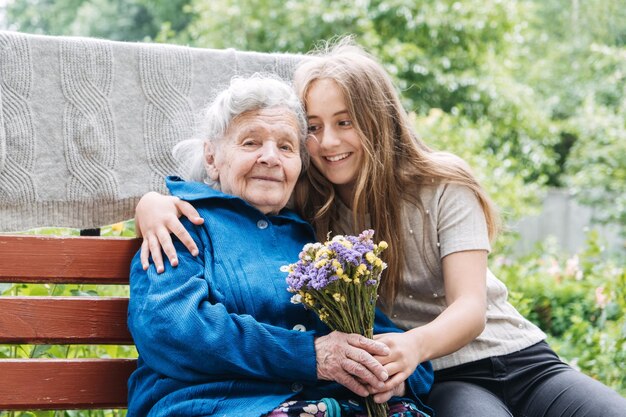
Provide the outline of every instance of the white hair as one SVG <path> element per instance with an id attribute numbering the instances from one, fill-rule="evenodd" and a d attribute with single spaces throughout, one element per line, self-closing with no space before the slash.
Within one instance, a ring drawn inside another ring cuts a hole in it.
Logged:
<path id="1" fill-rule="evenodd" d="M 301 103 L 290 84 L 274 76 L 258 73 L 246 78 L 236 77 L 232 79 L 228 88 L 220 93 L 215 99 L 203 112 L 199 133 L 194 138 L 182 141 L 175 146 L 172 151 L 181 175 L 185 180 L 194 181 L 204 181 L 210 185 L 215 186 L 208 177 L 205 167 L 204 150 L 204 142 L 209 141 L 218 141 L 222 139 L 233 120 L 238 116 L 249 111 L 277 107 L 283 107 L 292 112 L 296 118 L 298 125 L 298 137 L 300 144 L 300 153 L 303 164 L 303 172 L 308 162 L 308 156 L 304 145 L 307 134 L 307 120 Z"/>

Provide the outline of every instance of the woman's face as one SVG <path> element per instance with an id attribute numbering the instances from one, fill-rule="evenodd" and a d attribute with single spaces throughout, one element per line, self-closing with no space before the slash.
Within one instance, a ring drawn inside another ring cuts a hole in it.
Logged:
<path id="1" fill-rule="evenodd" d="M 328 79 L 320 79 L 312 82 L 306 97 L 309 131 L 314 137 L 307 140 L 307 147 L 313 163 L 317 168 L 335 187 L 343 202 L 349 205 L 353 196 L 354 185 L 359 173 L 364 153 L 362 142 L 349 115 L 343 94 L 334 80 Z"/>
<path id="2" fill-rule="evenodd" d="M 285 206 L 291 194 L 301 170 L 301 159 L 297 120 L 294 114 L 286 108 L 278 107 L 245 112 L 234 119 L 226 132 L 225 137 L 216 143 L 210 142 L 205 145 L 205 157 L 207 165 L 207 171 L 211 179 L 219 182 L 222 192 L 240 197 L 266 214 L 277 213 Z"/>

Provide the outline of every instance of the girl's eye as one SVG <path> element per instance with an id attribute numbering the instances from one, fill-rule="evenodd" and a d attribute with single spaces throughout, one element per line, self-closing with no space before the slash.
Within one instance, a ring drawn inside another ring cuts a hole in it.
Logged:
<path id="1" fill-rule="evenodd" d="M 308 128 L 308 133 L 315 133 L 319 131 L 320 127 L 316 125 L 309 125 Z"/>
<path id="2" fill-rule="evenodd" d="M 352 121 L 350 120 L 342 120 L 338 122 L 339 126 L 345 127 L 352 126 Z"/>

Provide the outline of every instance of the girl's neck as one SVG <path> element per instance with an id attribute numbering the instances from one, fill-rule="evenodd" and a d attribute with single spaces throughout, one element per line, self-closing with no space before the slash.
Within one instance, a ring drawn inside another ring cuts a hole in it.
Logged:
<path id="1" fill-rule="evenodd" d="M 354 183 L 347 184 L 337 185 L 336 184 L 335 189 L 339 198 L 344 205 L 350 209 L 352 209 L 354 194 Z"/>

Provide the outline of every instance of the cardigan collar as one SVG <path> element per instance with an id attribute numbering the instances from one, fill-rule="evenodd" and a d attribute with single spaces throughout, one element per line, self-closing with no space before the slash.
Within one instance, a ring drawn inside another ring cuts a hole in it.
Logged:
<path id="1" fill-rule="evenodd" d="M 186 181 L 178 176 L 166 176 L 166 185 L 172 195 L 189 202 L 194 202 L 214 200 L 222 200 L 220 201 L 233 200 L 238 201 L 243 205 L 255 210 L 260 213 L 269 218 L 284 219 L 309 225 L 300 216 L 290 209 L 284 208 L 277 214 L 268 216 L 261 213 L 258 209 L 239 197 L 221 192 L 202 182 L 198 182 Z"/>

